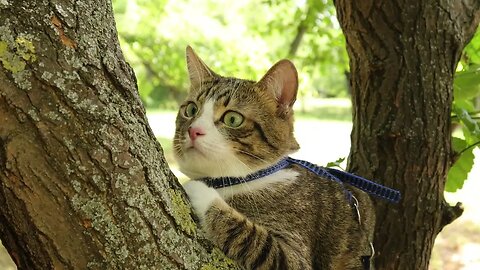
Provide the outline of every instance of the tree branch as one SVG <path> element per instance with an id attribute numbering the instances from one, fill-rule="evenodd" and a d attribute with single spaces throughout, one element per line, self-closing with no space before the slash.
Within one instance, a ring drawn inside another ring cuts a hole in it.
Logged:
<path id="1" fill-rule="evenodd" d="M 466 42 L 468 43 L 474 35 L 477 29 L 480 22 L 480 1 L 476 0 L 465 0 L 462 4 L 462 6 L 466 9 L 464 14 L 463 12 L 463 14 L 467 22 L 465 25 L 465 31 L 467 35 L 467 38 Z"/>
<path id="2" fill-rule="evenodd" d="M 480 113 L 480 110 L 476 110 L 478 111 L 467 112 L 469 116 L 475 115 Z M 451 119 L 456 118 L 458 118 L 458 115 L 454 114 L 455 115 L 451 115 Z"/>
<path id="3" fill-rule="evenodd" d="M 306 25 L 305 24 L 305 20 L 304 20 L 298 25 L 297 32 L 297 33 L 294 39 L 290 45 L 290 47 L 288 55 L 289 58 L 293 58 L 298 50 L 300 44 L 307 29 Z"/>
<path id="4" fill-rule="evenodd" d="M 310 26 L 308 22 L 312 20 L 312 16 L 316 15 L 315 9 L 310 6 L 309 6 L 306 12 L 306 13 L 305 17 L 301 20 L 297 28 L 297 32 L 295 37 L 290 45 L 288 56 L 289 57 L 291 58 L 295 56 L 297 52 L 304 35 Z"/>
<path id="5" fill-rule="evenodd" d="M 441 222 L 440 227 L 440 231 L 447 225 L 451 223 L 458 218 L 463 214 L 464 210 L 463 206 L 461 202 L 457 202 L 455 206 L 450 205 L 444 200 L 442 204 L 443 204 L 443 210 Z"/>

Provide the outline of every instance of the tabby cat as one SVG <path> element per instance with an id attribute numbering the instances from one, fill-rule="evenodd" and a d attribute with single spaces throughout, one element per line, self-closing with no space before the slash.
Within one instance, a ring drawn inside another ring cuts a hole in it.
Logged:
<path id="1" fill-rule="evenodd" d="M 278 61 L 258 82 L 221 76 L 213 72 L 195 53 L 191 47 L 187 47 L 186 55 L 191 87 L 185 102 L 180 107 L 176 120 L 176 129 L 174 141 L 174 152 L 182 172 L 193 180 L 183 185 L 207 236 L 228 256 L 247 269 L 371 269 L 372 265 L 361 260 L 373 256 L 370 244 L 373 238 L 374 212 L 368 195 L 352 187 L 348 187 L 359 203 L 360 223 L 354 206 L 346 199 L 344 187 L 333 181 L 320 177 L 300 166 L 291 165 L 268 176 L 246 183 L 215 189 L 206 185 L 202 178 L 228 176 L 241 177 L 273 165 L 300 148 L 293 134 L 293 105 L 296 98 L 298 83 L 297 73 L 293 64 L 287 60 Z"/>

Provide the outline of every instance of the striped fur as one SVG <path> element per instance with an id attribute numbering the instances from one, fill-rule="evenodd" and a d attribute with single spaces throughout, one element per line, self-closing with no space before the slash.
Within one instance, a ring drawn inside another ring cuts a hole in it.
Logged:
<path id="1" fill-rule="evenodd" d="M 350 186 L 351 191 L 359 201 L 362 224 L 358 223 L 353 209 L 346 199 L 343 189 L 337 183 L 321 178 L 302 168 L 293 166 L 259 180 L 217 190 L 212 189 L 197 180 L 189 181 L 184 187 L 208 237 L 228 256 L 235 260 L 245 269 L 363 269 L 360 257 L 372 255 L 369 244 L 373 237 L 374 212 L 368 195 Z M 175 155 L 183 172 L 191 178 L 227 176 L 243 176 L 271 165 L 298 149 L 298 145 L 293 135 L 293 115 L 292 106 L 295 100 L 297 83 L 296 72 L 291 62 L 283 60 L 273 66 L 259 82 L 223 77 L 216 74 L 189 48 L 186 52 L 191 84 L 190 93 L 181 107 L 177 116 L 174 143 Z M 225 123 L 223 118 L 230 110 L 239 113 L 245 118 L 240 126 L 232 128 Z M 200 128 L 204 134 L 192 140 L 187 133 L 190 127 Z M 186 115 L 187 105 L 193 102 L 199 110 L 192 118 Z"/>

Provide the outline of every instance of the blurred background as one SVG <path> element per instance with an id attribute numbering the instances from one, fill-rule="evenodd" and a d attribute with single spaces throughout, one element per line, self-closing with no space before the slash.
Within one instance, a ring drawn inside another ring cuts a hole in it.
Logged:
<path id="1" fill-rule="evenodd" d="M 300 86 L 296 106 L 296 136 L 302 148 L 295 156 L 322 165 L 348 156 L 350 146 L 351 112 L 348 83 L 349 69 L 344 37 L 337 21 L 333 2 L 324 0 L 274 0 L 256 1 L 252 0 L 234 1 L 205 0 L 113 0 L 113 4 L 122 50 L 136 74 L 140 95 L 146 107 L 150 124 L 161 144 L 171 168 L 181 181 L 185 179 L 178 171 L 171 151 L 175 117 L 179 102 L 185 97 L 188 87 L 188 79 L 185 62 L 185 47 L 190 44 L 197 53 L 213 70 L 222 75 L 257 80 L 279 59 L 288 58 L 294 62 L 299 72 Z M 455 101 L 452 117 L 455 126 L 454 141 L 460 149 L 466 149 L 449 176 L 446 198 L 452 205 L 459 201 L 464 203 L 465 211 L 461 218 L 445 228 L 437 238 L 430 269 L 480 269 L 480 208 L 476 206 L 475 193 L 480 190 L 480 166 L 474 165 L 477 144 L 480 140 L 480 133 L 472 132 L 480 129 L 477 122 L 479 111 L 477 106 L 480 89 L 480 36 L 479 31 L 465 50 L 455 79 Z M 0 245 L 0 270 L 16 269 L 4 249 Z"/>
<path id="2" fill-rule="evenodd" d="M 188 84 L 185 63 L 185 47 L 190 44 L 204 61 L 215 71 L 223 75 L 254 79 L 259 79 L 273 63 L 283 58 L 294 59 L 301 75 L 300 98 L 304 101 L 311 97 L 347 97 L 345 73 L 348 69 L 348 60 L 343 36 L 336 19 L 333 4 L 320 1 L 312 1 L 308 3 L 304 1 L 211 1 L 198 0 L 194 1 L 138 0 L 114 0 L 114 7 L 123 51 L 136 73 L 141 96 L 147 107 L 153 109 L 176 109 L 179 101 L 183 100 Z"/>

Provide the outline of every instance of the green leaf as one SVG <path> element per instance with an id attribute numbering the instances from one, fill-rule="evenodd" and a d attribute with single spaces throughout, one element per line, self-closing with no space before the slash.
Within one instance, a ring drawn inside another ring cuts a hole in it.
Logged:
<path id="1" fill-rule="evenodd" d="M 477 28 L 477 30 L 474 36 L 464 50 L 464 56 L 461 61 L 465 63 L 466 65 L 473 64 L 480 64 L 480 28 Z"/>
<path id="2" fill-rule="evenodd" d="M 474 141 L 479 141 L 480 139 L 480 128 L 477 122 L 469 115 L 468 111 L 462 108 L 455 106 L 453 107 L 454 111 L 458 118 L 464 125 L 468 132 L 464 132 L 465 136 L 467 137 L 467 135 L 473 137 L 474 137 Z M 467 138 L 467 142 L 468 141 L 473 141 L 469 139 L 471 138 Z"/>
<path id="3" fill-rule="evenodd" d="M 471 170 L 473 166 L 474 162 L 474 156 L 473 151 L 473 147 L 467 150 L 461 154 L 457 161 L 453 164 L 448 173 L 445 189 L 448 192 L 456 192 L 457 190 L 462 188 L 464 183 L 468 176 L 468 174 Z"/>
<path id="4" fill-rule="evenodd" d="M 480 94 L 480 66 L 471 66 L 468 70 L 457 72 L 455 76 L 454 85 L 454 100 L 462 100 L 474 98 Z"/>
<path id="5" fill-rule="evenodd" d="M 343 169 L 341 166 L 340 167 L 341 163 L 345 161 L 346 158 L 344 157 L 340 158 L 339 157 L 336 161 L 332 162 L 328 162 L 326 166 L 327 167 L 338 167 L 342 169 Z"/>
<path id="6" fill-rule="evenodd" d="M 459 153 L 463 150 L 467 148 L 468 146 L 467 142 L 463 139 L 455 137 L 452 137 L 452 146 L 453 150 L 457 153 Z"/>
<path id="7" fill-rule="evenodd" d="M 472 101 L 473 100 L 454 100 L 453 105 L 455 107 L 463 109 L 469 112 L 471 112 L 475 111 L 475 106 Z"/>

